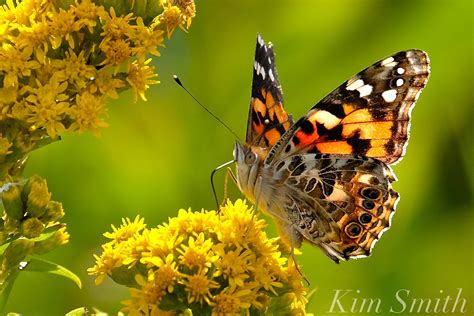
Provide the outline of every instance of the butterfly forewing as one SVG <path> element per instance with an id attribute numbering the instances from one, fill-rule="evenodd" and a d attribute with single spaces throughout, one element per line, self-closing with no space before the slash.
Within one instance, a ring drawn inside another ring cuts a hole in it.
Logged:
<path id="1" fill-rule="evenodd" d="M 425 52 L 418 50 L 410 50 L 397 53 L 380 61 L 369 67 L 345 82 L 313 107 L 310 111 L 291 128 L 274 147 L 267 158 L 267 164 L 276 158 L 287 157 L 297 153 L 325 153 L 358 155 L 375 158 L 388 164 L 396 163 L 402 158 L 408 138 L 411 111 L 421 91 L 427 83 L 429 72 L 429 59 Z"/>
<path id="2" fill-rule="evenodd" d="M 253 70 L 252 93 L 247 128 L 246 143 L 252 146 L 268 149 L 275 144 L 290 127 L 293 123 L 283 107 L 283 97 L 276 69 L 274 53 L 273 48 L 271 44 L 266 44 L 259 34 L 257 40 Z"/>

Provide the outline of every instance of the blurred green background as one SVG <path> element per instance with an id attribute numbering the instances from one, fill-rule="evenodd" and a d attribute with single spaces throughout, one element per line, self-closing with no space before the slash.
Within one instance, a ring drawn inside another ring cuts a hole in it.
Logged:
<path id="1" fill-rule="evenodd" d="M 109 103 L 109 126 L 98 139 L 90 134 L 67 135 L 60 141 L 32 153 L 25 175 L 38 174 L 46 178 L 54 199 L 63 202 L 71 241 L 45 258 L 60 263 L 77 273 L 84 282 L 83 290 L 63 278 L 24 272 L 15 285 L 6 310 L 32 315 L 59 315 L 79 306 L 97 307 L 114 315 L 121 308 L 120 300 L 128 297 L 127 290 L 108 280 L 98 287 L 85 271 L 94 264 L 92 255 L 106 239 L 101 235 L 124 217 L 144 216 L 149 226 L 155 226 L 175 215 L 180 208 L 215 208 L 208 178 L 211 170 L 221 163 L 231 159 L 234 139 L 173 82 L 171 75 L 177 73 L 195 96 L 244 138 L 248 109 L 256 32 L 275 45 L 277 63 L 287 111 L 297 118 L 334 88 L 361 69 L 394 52 L 411 48 L 421 48 L 429 53 L 432 64 L 431 78 L 413 113 L 411 137 L 405 159 L 394 168 L 399 180 L 394 187 L 401 195 L 392 227 L 376 246 L 370 258 L 335 264 L 315 247 L 305 245 L 298 261 L 316 293 L 307 308 L 318 315 L 327 315 L 336 290 L 353 290 L 342 301 L 346 310 L 350 310 L 352 298 L 381 298 L 383 315 L 388 314 L 390 305 L 399 308 L 394 297 L 397 290 L 408 289 L 411 297 L 433 298 L 455 295 L 460 287 L 467 304 L 468 314 L 472 315 L 474 299 L 473 278 L 473 219 L 472 196 L 473 181 L 472 154 L 473 64 L 472 1 L 464 1 L 249 1 L 197 1 L 197 15 L 188 35 L 178 30 L 156 62 L 162 83 L 147 91 L 148 102 L 133 104 L 131 92 L 122 94 L 120 100 Z M 230 196 L 234 199 L 241 196 L 234 185 L 230 184 Z M 216 177 L 221 197 L 223 184 L 223 173 Z M 270 235 L 275 236 L 274 226 L 269 225 Z"/>

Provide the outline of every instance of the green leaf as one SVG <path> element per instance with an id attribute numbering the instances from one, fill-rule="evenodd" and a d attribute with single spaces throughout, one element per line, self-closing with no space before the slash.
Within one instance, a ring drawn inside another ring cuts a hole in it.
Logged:
<path id="1" fill-rule="evenodd" d="M 2 312 L 6 304 L 11 291 L 14 283 L 19 274 L 20 270 L 16 269 L 11 269 L 6 273 L 10 273 L 8 275 L 0 287 L 0 312 Z"/>
<path id="2" fill-rule="evenodd" d="M 37 272 L 41 272 L 58 275 L 67 278 L 71 280 L 80 288 L 82 288 L 82 284 L 80 278 L 72 272 L 64 267 L 49 261 L 43 260 L 38 258 L 34 258 L 29 260 L 28 264 L 21 271 Z"/>
<path id="3" fill-rule="evenodd" d="M 78 316 L 89 315 L 89 313 L 86 307 L 81 307 L 76 309 L 75 309 L 67 313 L 66 312 L 66 316 Z"/>

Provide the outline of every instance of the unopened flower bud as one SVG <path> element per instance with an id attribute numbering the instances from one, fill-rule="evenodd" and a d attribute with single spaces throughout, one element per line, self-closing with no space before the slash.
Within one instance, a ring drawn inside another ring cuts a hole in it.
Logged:
<path id="1" fill-rule="evenodd" d="M 51 236 L 51 237 L 45 240 L 41 241 L 35 243 L 33 252 L 36 254 L 42 254 L 47 253 L 59 246 L 65 244 L 69 241 L 69 235 L 66 231 L 66 227 L 64 226 L 60 228 Z"/>
<path id="2" fill-rule="evenodd" d="M 39 217 L 43 215 L 46 211 L 46 207 L 50 200 L 51 195 L 48 190 L 47 185 L 45 180 L 41 179 L 41 181 L 36 181 L 31 184 L 27 202 L 27 211 L 29 216 L 34 217 Z"/>
<path id="3" fill-rule="evenodd" d="M 55 201 L 49 201 L 49 202 L 46 208 L 46 212 L 44 214 L 41 219 L 45 222 L 50 222 L 48 221 L 54 222 L 59 221 L 64 215 L 63 206 L 62 208 L 62 203 Z"/>
<path id="4" fill-rule="evenodd" d="M 20 225 L 21 221 L 8 216 L 5 219 L 3 226 L 5 233 L 7 233 L 7 234 L 16 232 L 18 228 Z"/>
<path id="5" fill-rule="evenodd" d="M 23 235 L 27 238 L 34 238 L 39 236 L 43 231 L 45 227 L 45 225 L 37 218 L 33 217 L 25 220 L 21 223 L 21 231 Z"/>
<path id="6" fill-rule="evenodd" d="M 23 204 L 21 198 L 21 192 L 18 186 L 14 185 L 10 185 L 9 188 L 1 193 L 2 197 L 3 206 L 8 216 L 14 219 L 19 220 L 23 217 L 24 213 Z"/>
<path id="7" fill-rule="evenodd" d="M 37 175 L 32 175 L 25 184 L 22 189 L 21 195 L 23 203 L 26 204 L 28 200 L 28 196 L 31 191 L 31 188 L 34 183 L 41 182 L 39 183 L 46 181 Z"/>

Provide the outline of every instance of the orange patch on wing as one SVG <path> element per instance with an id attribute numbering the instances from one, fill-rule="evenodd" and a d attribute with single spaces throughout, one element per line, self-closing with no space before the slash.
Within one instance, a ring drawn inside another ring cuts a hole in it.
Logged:
<path id="1" fill-rule="evenodd" d="M 366 122 L 374 120 L 372 114 L 367 110 L 369 109 L 360 109 L 351 113 L 344 118 L 343 117 L 342 124 L 349 123 Z"/>
<path id="2" fill-rule="evenodd" d="M 288 120 L 288 116 L 287 119 L 286 119 L 284 124 L 283 122 L 283 126 L 285 130 L 286 132 L 290 127 L 291 126 L 289 121 Z"/>
<path id="3" fill-rule="evenodd" d="M 280 104 L 276 104 L 275 106 L 269 109 L 269 113 L 273 113 L 276 114 L 276 115 L 278 122 L 283 122 L 288 121 L 288 116 L 286 112 L 284 110 L 282 105 Z M 270 117 L 272 117 L 271 115 Z"/>
<path id="4" fill-rule="evenodd" d="M 271 93 L 267 92 L 265 96 L 265 102 L 268 107 L 270 107 L 274 105 L 275 103 L 273 96 Z"/>
<path id="5" fill-rule="evenodd" d="M 344 113 L 347 115 L 353 112 L 356 108 L 354 105 L 347 103 L 345 103 L 341 106 L 343 106 Z"/>
<path id="6" fill-rule="evenodd" d="M 266 105 L 257 98 L 254 98 L 252 103 L 253 109 L 256 111 L 254 112 L 259 112 L 263 115 L 261 116 L 265 116 L 267 112 L 267 108 Z"/>
<path id="7" fill-rule="evenodd" d="M 388 139 L 380 139 L 378 140 L 371 140 L 370 144 L 371 148 L 367 151 L 366 155 L 369 157 L 380 158 L 380 157 L 384 157 L 388 154 L 384 146 L 388 141 Z"/>
<path id="8" fill-rule="evenodd" d="M 316 146 L 318 150 L 322 153 L 335 154 L 351 154 L 353 150 L 352 146 L 350 145 L 345 141 L 332 141 L 334 142 L 317 143 Z"/>
<path id="9" fill-rule="evenodd" d="M 366 156 L 376 158 L 378 158 L 386 156 L 387 153 L 384 147 L 372 147 L 367 151 Z"/>
<path id="10" fill-rule="evenodd" d="M 295 133 L 295 136 L 298 138 L 299 142 L 298 146 L 296 147 L 305 146 L 314 142 L 319 138 L 319 136 L 315 130 L 312 134 L 306 134 L 302 131 L 299 131 Z"/>
<path id="11" fill-rule="evenodd" d="M 252 122 L 253 130 L 254 128 L 255 133 L 259 135 L 263 133 L 264 129 L 264 125 L 262 124 L 257 124 L 254 122 Z"/>
<path id="12" fill-rule="evenodd" d="M 277 129 L 271 129 L 265 133 L 265 137 L 268 141 L 270 146 L 274 145 L 281 137 L 281 135 L 278 131 Z"/>
<path id="13" fill-rule="evenodd" d="M 343 125 L 342 135 L 347 138 L 352 136 L 359 130 L 361 140 L 362 139 L 387 138 L 391 137 L 393 133 L 392 133 L 391 129 L 394 123 L 390 121 L 384 121 L 382 122 L 367 122 L 361 123 L 347 124 Z"/>

